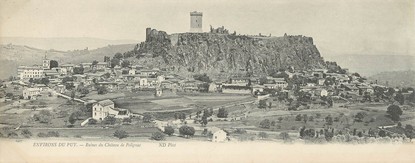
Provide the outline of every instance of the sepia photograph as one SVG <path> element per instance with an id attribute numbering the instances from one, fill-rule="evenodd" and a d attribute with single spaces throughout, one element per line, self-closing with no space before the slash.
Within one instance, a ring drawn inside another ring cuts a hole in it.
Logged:
<path id="1" fill-rule="evenodd" d="M 246 162 L 415 162 L 415 1 L 411 0 L 238 0 L 120 0 L 0 0 L 0 162 Z"/>

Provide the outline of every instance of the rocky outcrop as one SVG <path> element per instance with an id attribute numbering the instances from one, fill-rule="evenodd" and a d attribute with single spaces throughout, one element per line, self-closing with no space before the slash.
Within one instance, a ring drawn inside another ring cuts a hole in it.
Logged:
<path id="1" fill-rule="evenodd" d="M 296 69 L 302 69 L 319 68 L 324 67 L 324 62 L 311 37 L 299 36 L 267 37 L 260 37 L 228 34 L 208 33 L 182 33 L 169 35 L 165 32 L 152 29 L 147 29 L 146 41 L 141 43 L 138 51 L 139 55 L 152 55 L 153 58 L 159 58 L 163 60 L 160 64 L 165 64 L 162 66 L 172 66 L 185 68 L 184 70 L 193 72 L 216 71 L 229 72 L 235 70 L 242 70 L 254 73 L 266 73 L 273 69 L 286 68 L 290 66 Z"/>

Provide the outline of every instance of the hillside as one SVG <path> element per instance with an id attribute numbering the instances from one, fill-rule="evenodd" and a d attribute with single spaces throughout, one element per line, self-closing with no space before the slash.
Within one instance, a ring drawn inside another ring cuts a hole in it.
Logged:
<path id="1" fill-rule="evenodd" d="M 2 65 L 2 69 L 0 71 L 0 80 L 16 74 L 18 65 L 32 65 L 36 64 L 40 65 L 44 56 L 46 54 L 49 59 L 57 60 L 60 63 L 72 63 L 91 62 L 94 60 L 103 61 L 104 56 L 112 56 L 118 52 L 123 53 L 130 50 L 134 48 L 135 44 L 114 45 L 110 45 L 96 49 L 91 50 L 87 49 L 81 50 L 63 51 L 51 50 L 46 50 L 34 48 L 28 46 L 8 44 L 9 45 L 0 45 L 0 64 Z M 7 69 L 3 68 L 7 66 Z"/>
<path id="2" fill-rule="evenodd" d="M 139 41 L 133 40 L 110 40 L 97 38 L 83 37 L 75 37 L 71 38 L 67 37 L 42 38 L 26 37 L 0 37 L 0 44 L 7 44 L 24 45 L 41 49 L 49 50 L 52 49 L 65 51 L 79 49 L 86 49 L 84 48 L 94 49 L 102 47 L 109 45 L 130 44 L 134 44 Z"/>
<path id="3" fill-rule="evenodd" d="M 369 77 L 369 81 L 370 80 L 374 81 L 377 80 L 379 84 L 388 85 L 388 86 L 397 87 L 410 87 L 415 88 L 415 71 L 388 71 L 390 72 L 385 72 L 379 73 L 375 75 Z"/>
<path id="4" fill-rule="evenodd" d="M 342 55 L 338 56 L 324 56 L 325 60 L 334 61 L 346 68 L 350 68 L 350 72 L 357 72 L 364 76 L 369 76 L 377 74 L 382 72 L 393 71 L 400 71 L 415 70 L 415 57 L 407 55 L 408 56 L 400 55 Z"/>
<path id="5" fill-rule="evenodd" d="M 168 35 L 165 31 L 147 30 L 146 41 L 141 43 L 140 47 L 136 53 L 140 56 L 148 56 L 146 57 L 141 57 L 138 62 L 150 66 L 169 67 L 179 71 L 202 72 L 210 72 L 214 73 L 223 72 L 233 72 L 243 70 L 253 74 L 260 73 L 266 73 L 275 69 L 284 68 L 291 66 L 298 69 L 320 68 L 324 66 L 324 62 L 311 37 L 299 36 L 269 37 L 248 36 L 228 34 L 208 33 L 181 33 Z"/>

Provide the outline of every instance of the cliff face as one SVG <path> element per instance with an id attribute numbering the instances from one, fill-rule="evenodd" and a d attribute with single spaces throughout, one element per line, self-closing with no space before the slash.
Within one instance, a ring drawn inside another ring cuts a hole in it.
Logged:
<path id="1" fill-rule="evenodd" d="M 158 31 L 154 30 L 147 30 L 147 34 L 146 41 L 140 44 L 139 54 L 145 54 L 162 59 L 165 66 L 173 66 L 185 69 L 192 72 L 219 71 L 230 72 L 236 70 L 243 70 L 254 73 L 265 73 L 273 69 L 286 68 L 290 66 L 299 69 L 320 68 L 324 66 L 324 62 L 311 37 L 297 36 L 271 37 L 261 37 L 241 36 L 226 34 L 204 33 L 184 33 L 168 35 L 166 32 Z"/>

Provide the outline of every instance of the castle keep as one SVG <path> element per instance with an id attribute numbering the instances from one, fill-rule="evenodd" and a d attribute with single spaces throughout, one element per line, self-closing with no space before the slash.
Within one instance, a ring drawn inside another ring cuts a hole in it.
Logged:
<path id="1" fill-rule="evenodd" d="M 192 11 L 194 12 L 190 12 L 190 32 L 195 33 L 199 33 L 203 32 L 202 27 L 202 18 L 203 14 L 202 12 Z"/>

